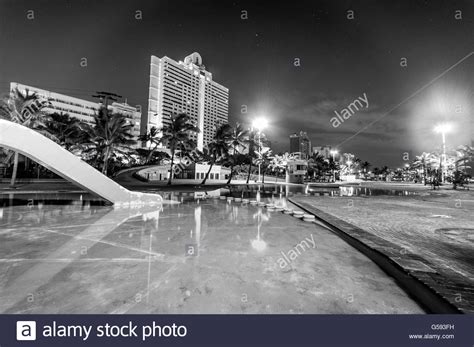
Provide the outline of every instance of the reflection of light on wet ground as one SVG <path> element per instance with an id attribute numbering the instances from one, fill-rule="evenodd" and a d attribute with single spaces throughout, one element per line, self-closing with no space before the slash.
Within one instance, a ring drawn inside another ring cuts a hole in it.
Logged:
<path id="1" fill-rule="evenodd" d="M 268 185 L 264 187 L 239 187 L 202 192 L 164 192 L 162 198 L 184 202 L 178 205 L 165 205 L 161 208 L 141 209 L 115 209 L 82 199 L 59 205 L 53 205 L 47 200 L 28 205 L 4 207 L 0 222 L 9 226 L 0 233 L 0 312 L 15 313 L 216 313 L 286 313 L 290 312 L 309 313 L 365 312 L 363 302 L 359 308 L 344 307 L 345 298 L 341 299 L 340 288 L 348 288 L 361 296 L 368 295 L 376 302 L 369 307 L 376 312 L 418 312 L 416 306 L 371 262 L 329 232 L 313 223 L 307 223 L 261 206 L 252 206 L 248 203 L 219 199 L 220 195 L 252 199 L 286 208 L 292 206 L 285 197 L 303 193 L 306 188 Z M 289 249 L 313 233 L 318 241 L 317 250 L 298 258 L 288 272 L 282 272 L 276 263 L 281 251 Z M 243 307 L 240 298 L 243 293 L 249 293 L 251 300 L 249 306 Z M 186 254 L 186 247 L 196 247 L 195 255 Z M 27 300 L 31 293 L 35 299 L 31 302 Z M 309 295 L 314 291 L 318 292 L 317 296 Z"/>
<path id="2" fill-rule="evenodd" d="M 35 214 L 39 217 L 35 219 L 30 218 L 11 224 L 12 230 L 19 232 L 19 240 L 13 240 L 14 246 L 18 241 L 17 249 L 10 250 L 10 253 L 30 255 L 45 252 L 43 258 L 36 264 L 20 274 L 2 294 L 6 296 L 8 304 L 13 305 L 32 292 L 47 284 L 70 264 L 87 255 L 89 250 L 99 245 L 148 255 L 161 256 L 161 254 L 124 244 L 120 242 L 105 239 L 108 235 L 121 225 L 131 219 L 138 217 L 142 217 L 144 221 L 155 220 L 157 216 L 157 207 L 147 207 L 120 209 L 105 208 L 95 211 L 99 217 L 86 224 L 74 225 L 74 217 L 87 217 L 80 214 L 81 206 L 77 206 L 79 210 L 70 208 L 75 204 L 54 207 L 41 203 L 34 207 L 9 208 L 10 210 L 19 209 L 20 213 L 31 216 Z M 49 249 L 34 249 L 35 241 L 41 241 L 40 245 L 46 243 L 55 245 Z M 30 242 L 22 245 L 21 240 L 24 236 Z M 9 244 L 13 241 L 6 235 L 5 243 Z M 8 251 L 2 247 L 2 257 Z M 57 225 L 59 221 L 70 225 Z M 55 234 L 55 238 L 49 235 Z"/>
<path id="3" fill-rule="evenodd" d="M 261 239 L 261 233 L 260 235 L 261 226 L 264 220 L 268 221 L 270 219 L 266 216 L 265 215 L 262 219 L 262 208 L 259 207 L 253 217 L 255 219 L 256 217 L 257 221 L 257 238 L 253 240 L 251 240 L 251 244 L 254 249 L 258 251 L 262 251 L 266 249 L 267 245 L 265 241 Z"/>
<path id="4" fill-rule="evenodd" d="M 258 251 L 262 251 L 266 249 L 266 242 L 262 240 L 258 237 L 258 238 L 251 241 L 252 247 L 256 250 Z"/>

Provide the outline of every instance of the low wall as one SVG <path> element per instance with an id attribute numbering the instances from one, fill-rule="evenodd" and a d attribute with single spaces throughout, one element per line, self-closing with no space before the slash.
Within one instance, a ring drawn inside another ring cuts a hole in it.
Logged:
<path id="1" fill-rule="evenodd" d="M 39 178 L 41 179 L 33 178 L 18 178 L 14 181 L 18 184 L 19 183 L 26 183 L 24 184 L 31 183 L 64 183 L 68 182 L 67 180 L 63 179 L 49 179 Z M 0 184 L 3 183 L 9 183 L 11 182 L 11 178 L 0 178 Z"/>

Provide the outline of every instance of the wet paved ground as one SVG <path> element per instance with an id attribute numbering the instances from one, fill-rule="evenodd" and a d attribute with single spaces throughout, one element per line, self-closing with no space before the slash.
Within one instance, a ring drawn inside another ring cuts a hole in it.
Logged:
<path id="1" fill-rule="evenodd" d="M 78 201 L 71 205 L 44 205 L 4 207 L 0 215 L 0 312 L 11 313 L 422 313 L 421 309 L 392 280 L 367 258 L 323 227 L 257 206 L 210 198 L 203 200 L 184 201 L 182 205 L 164 205 L 161 211 L 153 209 L 129 210 L 90 205 L 86 202 Z"/>
<path id="2" fill-rule="evenodd" d="M 373 248 L 383 253 L 412 275 L 427 285 L 456 307 L 465 312 L 474 312 L 474 191 L 440 191 L 422 195 L 410 196 L 358 197 L 354 196 L 338 198 L 315 196 L 299 196 L 291 199 L 325 220 L 331 220 L 331 224 Z"/>

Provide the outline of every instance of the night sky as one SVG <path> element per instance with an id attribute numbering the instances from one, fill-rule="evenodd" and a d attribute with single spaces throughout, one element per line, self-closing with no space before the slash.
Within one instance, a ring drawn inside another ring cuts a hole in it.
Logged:
<path id="1" fill-rule="evenodd" d="M 265 116 L 271 125 L 266 131 L 275 152 L 289 151 L 289 134 L 301 130 L 307 131 L 314 145 L 338 145 L 340 151 L 351 152 L 377 166 L 384 165 L 395 167 L 401 165 L 404 152 L 415 154 L 440 148 L 440 136 L 433 133 L 433 127 L 440 120 L 453 121 L 457 129 L 447 137 L 448 147 L 470 143 L 469 122 L 473 116 L 474 54 L 468 56 L 474 49 L 474 1 L 380 1 L 233 1 L 177 1 L 29 0 L 0 0 L 0 93 L 7 93 L 11 80 L 90 100 L 94 92 L 104 90 L 121 94 L 131 105 L 140 105 L 147 112 L 150 55 L 167 56 L 178 61 L 195 51 L 200 53 L 206 67 L 217 81 L 230 89 L 230 122 L 250 123 L 257 116 Z M 335 129 L 331 124 L 331 118 L 365 93 L 369 105 L 356 112 Z M 81 58 L 87 58 L 87 67 L 81 67 Z M 27 19 L 29 9 L 33 11 L 34 19 Z M 242 105 L 246 105 L 248 113 L 241 113 Z"/>

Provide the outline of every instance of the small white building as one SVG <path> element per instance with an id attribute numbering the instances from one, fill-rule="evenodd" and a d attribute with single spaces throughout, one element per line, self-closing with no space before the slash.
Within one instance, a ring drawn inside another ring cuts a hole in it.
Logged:
<path id="1" fill-rule="evenodd" d="M 305 177 L 307 173 L 308 164 L 306 160 L 300 159 L 292 159 L 294 160 L 289 160 L 287 163 L 286 176 L 286 182 L 289 183 L 303 183 Z"/>
<path id="2" fill-rule="evenodd" d="M 230 173 L 230 169 L 223 167 L 219 165 L 214 165 L 211 170 L 209 174 L 208 180 L 228 180 Z M 209 169 L 209 164 L 195 164 L 190 166 L 191 170 L 195 171 L 191 174 L 194 175 L 195 179 L 203 180 L 205 176 Z"/>

